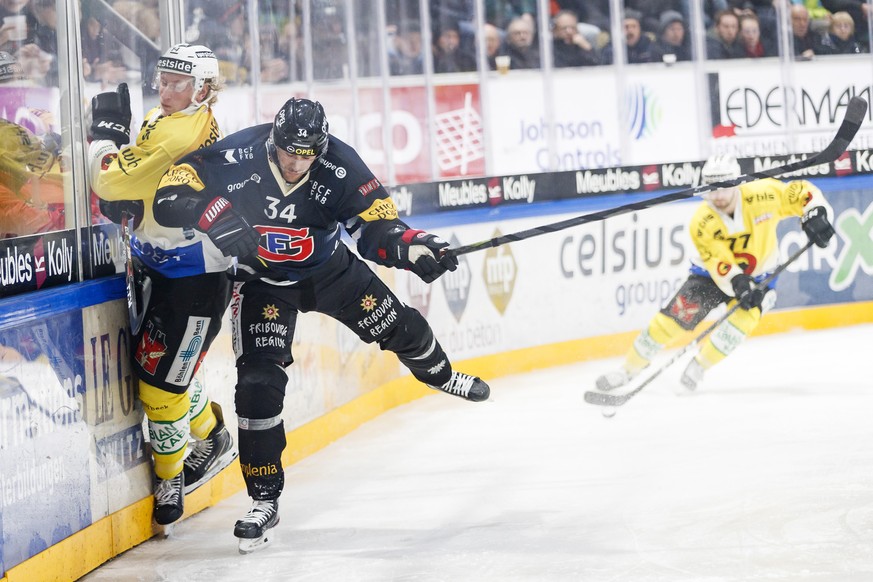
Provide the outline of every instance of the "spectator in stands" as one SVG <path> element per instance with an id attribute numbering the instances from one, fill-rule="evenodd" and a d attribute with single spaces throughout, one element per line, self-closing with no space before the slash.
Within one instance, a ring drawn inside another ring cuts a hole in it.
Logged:
<path id="1" fill-rule="evenodd" d="M 126 75 L 126 68 L 123 64 L 120 44 L 112 38 L 105 35 L 101 22 L 87 11 L 83 4 L 83 18 L 81 24 L 82 33 L 81 37 L 83 61 L 83 74 L 86 81 L 101 83 L 106 86 L 113 86 L 125 79 Z"/>
<path id="2" fill-rule="evenodd" d="M 682 4 L 682 0 L 625 0 L 624 5 L 625 9 L 635 10 L 641 14 L 640 22 L 643 33 L 649 33 L 653 36 L 658 34 L 660 27 L 660 18 L 663 13 L 667 11 L 676 11 L 681 13 L 683 8 Z"/>
<path id="3" fill-rule="evenodd" d="M 299 25 L 293 20 L 289 19 L 284 25 L 282 34 L 279 37 L 277 54 L 284 58 L 288 65 L 288 80 L 297 81 L 304 79 L 304 69 L 305 65 L 304 61 L 305 51 L 303 43 L 303 36 L 299 29 Z M 313 62 L 313 68 L 315 68 L 315 62 Z"/>
<path id="4" fill-rule="evenodd" d="M 394 40 L 395 44 L 393 51 L 389 53 L 389 69 L 391 75 L 423 74 L 423 60 L 421 30 L 420 23 L 416 20 L 406 19 L 399 24 Z"/>
<path id="5" fill-rule="evenodd" d="M 507 30 L 512 22 L 519 17 L 523 17 L 528 18 L 532 26 L 536 23 L 537 5 L 537 0 L 484 0 L 485 17 L 485 21 L 496 26 L 501 29 Z"/>
<path id="6" fill-rule="evenodd" d="M 115 11 L 152 41 L 160 43 L 160 28 L 159 9 L 156 0 L 117 0 L 111 5 Z"/>
<path id="7" fill-rule="evenodd" d="M 57 44 L 55 4 L 47 0 L 37 0 L 33 4 L 28 0 L 0 0 L 0 49 L 14 56 L 19 63 L 25 76 L 42 86 L 57 86 Z"/>
<path id="8" fill-rule="evenodd" d="M 832 15 L 830 28 L 828 34 L 822 36 L 815 54 L 825 55 L 842 54 L 858 54 L 867 52 L 867 47 L 861 45 L 855 37 L 855 24 L 851 16 L 848 12 L 837 12 Z"/>
<path id="9" fill-rule="evenodd" d="M 597 31 L 608 31 L 610 28 L 609 16 L 610 12 L 609 0 L 555 0 L 551 3 L 562 9 L 571 10 L 577 17 L 580 23 L 597 29 Z M 585 30 L 584 25 L 581 31 L 587 38 L 589 35 Z"/>
<path id="10" fill-rule="evenodd" d="M 7 52 L 14 55 L 23 45 L 35 43 L 34 34 L 38 23 L 29 8 L 29 0 L 0 0 L 0 50 Z"/>
<path id="11" fill-rule="evenodd" d="M 336 2 L 332 4 L 322 3 L 313 21 L 312 44 L 313 77 L 318 80 L 327 79 L 340 79 L 347 76 L 348 68 L 348 36 L 345 31 L 344 4 Z M 278 50 L 276 56 L 282 55 L 287 58 L 287 54 Z M 299 55 L 302 59 L 304 53 L 300 50 Z"/>
<path id="12" fill-rule="evenodd" d="M 720 12 L 728 9 L 727 0 L 703 0 L 703 9 L 704 27 L 708 30 L 714 26 L 716 19 L 716 15 Z M 682 13 L 685 15 L 690 15 L 690 4 L 692 0 L 683 0 L 683 8 Z"/>
<path id="13" fill-rule="evenodd" d="M 670 55 L 675 55 L 675 61 L 687 61 L 691 60 L 691 51 L 689 39 L 687 34 L 685 20 L 680 12 L 672 10 L 667 10 L 661 14 L 659 26 L 658 41 L 658 47 L 663 56 Z"/>
<path id="14" fill-rule="evenodd" d="M 252 57 L 251 40 L 248 29 L 248 20 L 245 10 L 245 3 L 224 0 L 203 3 L 204 18 L 200 23 L 200 33 L 197 41 L 210 46 L 218 59 L 222 77 L 227 85 L 238 85 L 251 83 Z M 271 83 L 286 80 L 289 75 L 289 67 L 284 55 L 279 56 L 278 37 L 266 22 L 260 35 L 262 43 L 261 47 L 260 76 L 262 82 Z"/>
<path id="15" fill-rule="evenodd" d="M 460 27 L 456 20 L 444 20 L 434 32 L 433 61 L 434 72 L 440 73 L 476 71 L 476 60 L 474 55 L 461 46 L 461 40 Z"/>
<path id="16" fill-rule="evenodd" d="M 822 6 L 821 0 L 791 0 L 792 5 L 799 5 L 804 6 L 807 10 L 810 21 L 810 25 L 813 35 L 817 36 L 826 33 L 830 25 L 831 14 L 827 9 Z"/>
<path id="17" fill-rule="evenodd" d="M 33 33 L 34 35 L 34 42 L 43 50 L 53 55 L 58 55 L 57 26 L 57 13 L 55 0 L 32 0 L 31 7 L 31 12 L 34 18 L 35 22 Z"/>
<path id="18" fill-rule="evenodd" d="M 489 23 L 485 23 L 484 26 L 483 34 L 485 46 L 486 57 L 490 70 L 496 70 L 495 58 L 499 53 L 502 46 L 502 33 L 497 27 Z"/>
<path id="19" fill-rule="evenodd" d="M 787 0 L 728 0 L 729 5 L 739 17 L 750 15 L 755 15 L 758 19 L 761 42 L 766 46 L 777 46 L 778 42 L 777 29 L 777 20 L 776 5 L 787 5 Z"/>
<path id="20" fill-rule="evenodd" d="M 25 69 L 29 68 L 25 62 L 38 63 L 34 69 L 26 72 L 30 78 L 40 79 L 45 86 L 57 87 L 59 79 L 58 74 L 58 68 L 57 13 L 55 0 L 32 0 L 31 11 L 36 22 L 34 32 L 32 45 L 26 45 L 19 50 L 19 58 L 22 62 Z"/>
<path id="21" fill-rule="evenodd" d="M 707 58 L 711 60 L 717 60 L 739 58 L 743 58 L 746 53 L 738 40 L 739 22 L 737 15 L 731 10 L 724 10 L 717 13 L 715 17 L 715 28 L 707 37 L 706 41 L 707 49 Z"/>
<path id="22" fill-rule="evenodd" d="M 599 60 L 593 47 L 587 39 L 579 32 L 577 15 L 569 10 L 560 10 L 553 18 L 552 32 L 553 36 L 553 56 L 555 68 L 569 67 L 590 66 L 599 64 Z"/>
<path id="23" fill-rule="evenodd" d="M 801 4 L 793 4 L 790 9 L 790 13 L 793 36 L 793 49 L 795 58 L 799 60 L 809 60 L 813 58 L 815 53 L 815 48 L 819 41 L 818 37 L 814 34 L 810 28 L 810 16 L 807 8 Z"/>
<path id="24" fill-rule="evenodd" d="M 821 0 L 821 5 L 833 14 L 840 12 L 847 12 L 853 20 L 856 39 L 862 44 L 868 44 L 868 22 L 873 16 L 871 12 L 871 7 L 866 0 Z"/>
<path id="25" fill-rule="evenodd" d="M 762 41 L 759 19 L 752 13 L 749 14 L 745 14 L 739 19 L 740 29 L 739 38 L 744 51 L 744 56 L 748 58 L 757 58 L 773 56 L 777 54 L 776 47 L 771 43 Z"/>
<path id="26" fill-rule="evenodd" d="M 624 14 L 623 22 L 627 59 L 628 64 L 658 62 L 662 62 L 662 54 L 655 42 L 642 32 L 641 23 L 641 15 L 638 11 L 627 9 Z M 614 50 L 612 41 L 604 47 L 601 57 L 602 64 L 612 64 L 614 60 Z"/>
<path id="27" fill-rule="evenodd" d="M 250 66 L 248 50 L 247 20 L 243 2 L 229 2 L 222 0 L 202 4 L 205 16 L 201 23 L 200 35 L 198 41 L 212 48 L 215 55 L 218 59 L 221 75 L 227 85 L 236 85 L 248 83 L 250 79 Z"/>
<path id="28" fill-rule="evenodd" d="M 540 67 L 540 55 L 536 38 L 533 19 L 527 16 L 519 16 L 512 20 L 509 24 L 500 54 L 511 57 L 510 69 L 535 69 Z"/>
<path id="29" fill-rule="evenodd" d="M 260 62 L 260 83 L 276 83 L 289 80 L 289 64 L 284 55 L 280 52 L 279 35 L 275 25 L 271 20 L 266 19 L 259 23 L 259 32 L 258 36 L 260 44 L 259 58 Z M 343 55 L 345 55 L 344 47 L 340 45 L 341 49 L 331 53 L 330 66 L 324 66 L 321 71 L 314 62 L 314 72 L 317 73 L 316 78 L 338 78 L 342 76 Z M 327 29 L 314 27 L 314 38 L 327 42 L 332 48 L 337 48 L 337 42 L 341 43 L 342 35 L 336 34 L 329 34 Z M 246 56 L 250 63 L 252 56 L 249 50 L 250 42 L 247 46 Z M 324 65 L 323 60 L 318 65 Z"/>
<path id="30" fill-rule="evenodd" d="M 470 54 L 476 53 L 474 47 L 475 33 L 475 0 L 434 0 L 430 4 L 431 23 L 441 31 L 441 23 L 456 23 L 460 34 L 460 48 Z"/>

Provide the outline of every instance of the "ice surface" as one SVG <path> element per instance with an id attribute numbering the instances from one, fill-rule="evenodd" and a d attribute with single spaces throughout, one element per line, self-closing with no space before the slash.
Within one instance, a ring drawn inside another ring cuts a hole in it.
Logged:
<path id="1" fill-rule="evenodd" d="M 696 394 L 679 397 L 673 392 L 685 360 L 676 364 L 608 420 L 581 398 L 597 376 L 620 360 L 598 361 L 492 380 L 492 399 L 485 403 L 470 403 L 438 393 L 391 411 L 287 470 L 276 543 L 248 557 L 239 555 L 231 528 L 250 506 L 244 492 L 177 525 L 171 539 L 149 541 L 101 567 L 83 580 L 200 581 L 582 581 L 587 582 L 870 581 L 873 575 L 873 325 L 753 338 L 706 376 Z"/>

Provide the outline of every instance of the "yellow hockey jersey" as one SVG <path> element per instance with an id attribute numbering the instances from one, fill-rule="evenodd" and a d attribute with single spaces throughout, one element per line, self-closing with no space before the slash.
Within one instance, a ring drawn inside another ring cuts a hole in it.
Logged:
<path id="1" fill-rule="evenodd" d="M 160 179 L 173 163 L 187 153 L 212 144 L 221 137 L 218 125 L 210 108 L 205 105 L 193 106 L 168 116 L 162 116 L 160 107 L 154 108 L 147 114 L 134 144 L 117 149 L 113 143 L 106 140 L 95 142 L 99 147 L 92 146 L 90 153 L 92 190 L 101 198 L 108 201 L 129 200 L 144 200 L 148 215 Z"/>
<path id="2" fill-rule="evenodd" d="M 692 259 L 693 264 L 706 270 L 720 289 L 730 296 L 734 294 L 730 281 L 736 274 L 743 273 L 756 277 L 773 270 L 779 263 L 777 225 L 782 219 L 801 216 L 811 207 L 824 206 L 832 219 L 832 212 L 819 188 L 804 179 L 785 183 L 771 177 L 739 186 L 739 200 L 732 216 L 724 214 L 705 202 L 697 209 L 689 225 L 691 239 L 700 255 Z"/>
<path id="3" fill-rule="evenodd" d="M 134 144 L 124 146 L 119 150 L 110 140 L 98 140 L 91 143 L 89 150 L 91 187 L 99 197 L 107 201 L 144 200 L 144 216 L 135 229 L 131 244 L 133 254 L 138 257 L 149 267 L 168 277 L 181 277 L 208 272 L 218 272 L 227 269 L 232 261 L 220 252 L 206 235 L 198 231 L 160 226 L 154 219 L 152 205 L 160 179 L 173 163 L 186 154 L 216 142 L 221 137 L 218 124 L 210 108 L 206 105 L 192 106 L 168 116 L 162 115 L 159 106 L 148 112 Z"/>

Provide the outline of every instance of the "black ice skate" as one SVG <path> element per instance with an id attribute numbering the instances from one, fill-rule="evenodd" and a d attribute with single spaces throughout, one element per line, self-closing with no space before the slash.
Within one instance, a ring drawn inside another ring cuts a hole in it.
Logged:
<path id="1" fill-rule="evenodd" d="M 189 494 L 205 483 L 228 465 L 237 457 L 238 453 L 233 447 L 233 440 L 223 421 L 219 419 L 218 423 L 204 440 L 191 442 L 189 455 L 184 459 L 184 478 L 185 484 L 184 493 Z"/>
<path id="2" fill-rule="evenodd" d="M 160 525 L 168 525 L 173 523 L 181 517 L 184 511 L 184 497 L 183 493 L 184 481 L 184 476 L 182 471 L 178 475 L 170 479 L 164 480 L 158 478 L 154 493 L 154 511 L 153 516 L 156 523 Z"/>
<path id="3" fill-rule="evenodd" d="M 467 400 L 477 402 L 487 400 L 490 394 L 490 389 L 488 385 L 479 378 L 455 371 L 453 372 L 450 380 L 441 386 L 427 385 L 433 389 L 438 390 L 461 397 Z"/>
<path id="4" fill-rule="evenodd" d="M 270 530 L 279 523 L 278 500 L 253 500 L 252 507 L 244 517 L 236 522 L 233 535 L 239 539 L 239 552 L 244 555 L 268 546 L 272 541 L 273 536 Z"/>

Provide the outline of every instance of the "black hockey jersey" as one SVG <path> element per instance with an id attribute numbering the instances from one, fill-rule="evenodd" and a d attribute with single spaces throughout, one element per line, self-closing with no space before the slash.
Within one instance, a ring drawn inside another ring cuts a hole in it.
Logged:
<path id="1" fill-rule="evenodd" d="M 398 228 L 409 228 L 398 217 L 396 208 L 388 193 L 352 147 L 331 135 L 325 156 L 316 160 L 308 173 L 297 184 L 287 184 L 278 167 L 269 157 L 266 144 L 273 124 L 264 124 L 236 132 L 212 145 L 181 158 L 162 178 L 154 203 L 154 217 L 161 225 L 183 227 L 196 225 L 208 205 L 218 197 L 227 198 L 233 206 L 261 235 L 257 256 L 238 257 L 239 267 L 245 274 L 283 281 L 295 281 L 305 278 L 313 269 L 326 262 L 341 243 L 341 225 L 356 240 L 358 250 L 363 257 L 387 266 L 393 266 L 383 252 L 386 232 Z"/>

